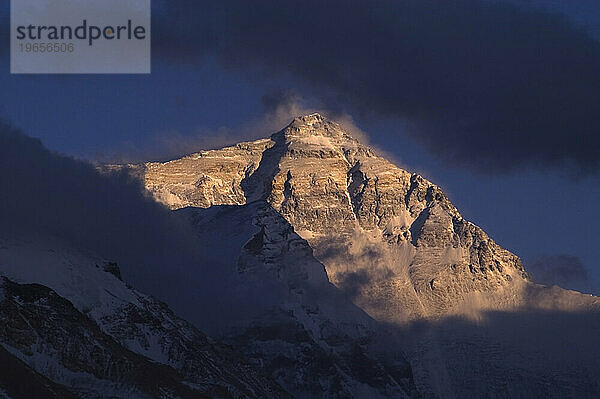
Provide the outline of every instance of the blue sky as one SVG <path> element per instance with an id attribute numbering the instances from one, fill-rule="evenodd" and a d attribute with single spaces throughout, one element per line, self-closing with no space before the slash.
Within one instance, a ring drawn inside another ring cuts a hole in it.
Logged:
<path id="1" fill-rule="evenodd" d="M 39 137 L 47 147 L 62 153 L 93 160 L 142 155 L 156 156 L 156 143 L 162 138 L 192 143 L 188 153 L 208 144 L 223 131 L 228 132 L 223 141 L 245 138 L 247 131 L 239 128 L 250 121 L 260 120 L 265 112 L 262 96 L 275 90 L 290 90 L 302 96 L 304 105 L 310 108 L 338 109 L 340 105 L 333 99 L 340 95 L 329 88 L 321 88 L 299 72 L 282 68 L 273 73 L 272 66 L 260 64 L 236 66 L 211 56 L 195 60 L 158 55 L 153 58 L 152 75 L 83 75 L 61 76 L 37 75 L 10 75 L 6 50 L 0 62 L 0 115 L 31 136 Z M 597 208 L 600 203 L 600 173 L 562 165 L 522 161 L 514 168 L 508 159 L 506 171 L 500 166 L 489 172 L 470 163 L 464 164 L 445 159 L 415 132 L 408 131 L 402 117 L 394 114 L 364 112 L 349 105 L 340 109 L 352 115 L 356 124 L 368 134 L 372 143 L 390 153 L 410 169 L 423 174 L 444 188 L 465 217 L 479 225 L 499 243 L 523 258 L 526 264 L 541 256 L 564 254 L 579 257 L 596 281 L 600 281 L 600 218 Z M 600 36 L 600 4 L 595 1 L 527 1 L 512 0 L 515 4 L 530 9 L 547 8 L 564 14 L 575 24 L 598 40 Z M 433 135 L 442 147 L 456 139 L 450 135 Z M 6 15 L 6 4 L 1 10 Z M 262 136 L 272 133 L 266 130 Z"/>

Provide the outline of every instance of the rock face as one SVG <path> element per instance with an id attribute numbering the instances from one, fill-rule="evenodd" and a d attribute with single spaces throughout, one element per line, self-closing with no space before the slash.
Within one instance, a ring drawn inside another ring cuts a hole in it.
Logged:
<path id="1" fill-rule="evenodd" d="M 339 124 L 315 114 L 295 118 L 289 126 L 265 139 L 195 154 L 168 162 L 130 166 L 148 190 L 160 202 L 191 217 L 208 249 L 228 241 L 228 266 L 237 268 L 240 281 L 252 285 L 272 277 L 283 290 L 279 306 L 261 320 L 243 326 L 227 339 L 256 363 L 264 365 L 290 392 L 308 397 L 364 397 L 413 395 L 412 380 L 401 355 L 396 369 L 383 361 L 386 350 L 394 354 L 400 346 L 408 356 L 419 392 L 426 397 L 595 397 L 600 396 L 598 355 L 593 335 L 582 328 L 566 332 L 563 325 L 599 324 L 599 299 L 556 288 L 551 289 L 533 284 L 518 257 L 498 245 L 481 229 L 463 218 L 440 188 L 419 175 L 400 169 L 351 137 Z M 533 319 L 555 332 L 542 340 Z M 362 316 L 342 299 L 347 298 L 376 321 Z M 377 337 L 386 327 L 397 341 Z M 572 354 L 556 349 L 570 345 L 580 348 Z M 384 348 L 373 348 L 378 340 Z M 309 382 L 324 376 L 317 384 Z"/>
<path id="2" fill-rule="evenodd" d="M 302 237 L 308 240 L 317 257 L 325 266 L 330 280 L 340 288 L 352 291 L 356 302 L 370 314 L 387 321 L 393 321 L 443 315 L 453 308 L 470 293 L 493 291 L 517 281 L 527 281 L 527 276 L 518 257 L 501 248 L 479 228 L 462 217 L 440 188 L 420 176 L 396 167 L 350 136 L 337 123 L 325 120 L 319 113 L 297 118 L 287 127 L 270 138 L 217 150 L 203 152 L 165 163 L 152 163 L 140 167 L 146 188 L 160 201 L 175 209 L 188 206 L 205 208 L 214 205 L 240 205 L 259 200 L 264 201 L 284 217 Z M 398 302 L 415 304 L 398 310 Z"/>
<path id="3" fill-rule="evenodd" d="M 158 163 L 149 163 L 141 168 L 142 174 L 151 174 L 154 178 L 146 180 L 147 186 L 154 194 L 159 201 L 167 204 L 174 209 L 190 206 L 196 206 L 205 208 L 215 205 L 237 205 L 245 203 L 245 193 L 241 186 L 241 182 L 253 173 L 258 166 L 264 151 L 271 146 L 271 140 L 266 139 L 248 143 L 241 143 L 233 147 L 215 151 L 207 151 L 164 164 Z"/>
<path id="4" fill-rule="evenodd" d="M 227 347 L 208 338 L 189 323 L 179 318 L 165 305 L 128 287 L 118 277 L 118 265 L 93 258 L 55 242 L 44 244 L 11 239 L 1 239 L 0 244 L 0 343 L 10 354 L 3 355 L 22 368 L 21 375 L 39 375 L 35 379 L 44 382 L 46 389 L 56 393 L 56 397 L 117 398 L 147 397 L 216 398 L 285 398 L 291 396 L 272 379 Z M 11 380 L 0 386 L 17 397 L 42 391 L 43 386 L 32 392 L 23 380 Z"/>

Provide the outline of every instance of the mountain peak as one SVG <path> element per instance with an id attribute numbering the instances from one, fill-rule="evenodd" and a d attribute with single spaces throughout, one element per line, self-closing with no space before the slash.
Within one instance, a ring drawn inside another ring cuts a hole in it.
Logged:
<path id="1" fill-rule="evenodd" d="M 326 121 L 326 118 L 321 115 L 321 114 L 317 112 L 309 114 L 303 115 L 302 115 L 295 117 L 292 122 L 291 125 L 299 126 L 308 125 L 312 125 L 316 123 L 320 123 Z"/>
<path id="2" fill-rule="evenodd" d="M 340 138 L 345 137 L 350 138 L 350 136 L 343 131 L 341 126 L 337 123 L 329 120 L 317 112 L 306 115 L 295 117 L 291 123 L 282 131 L 286 138 L 300 137 L 321 136 L 332 138 Z"/>

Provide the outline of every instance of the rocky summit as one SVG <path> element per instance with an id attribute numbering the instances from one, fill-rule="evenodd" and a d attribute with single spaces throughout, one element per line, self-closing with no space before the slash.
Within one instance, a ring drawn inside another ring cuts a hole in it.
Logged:
<path id="1" fill-rule="evenodd" d="M 298 234 L 314 249 L 316 258 L 325 265 L 329 279 L 341 289 L 351 292 L 355 299 L 369 314 L 388 321 L 406 320 L 447 314 L 472 292 L 496 292 L 503 287 L 529 281 L 519 258 L 498 245 L 477 226 L 465 220 L 440 188 L 419 175 L 405 171 L 379 156 L 345 132 L 339 124 L 327 120 L 317 113 L 297 118 L 287 127 L 269 138 L 216 150 L 200 152 L 181 159 L 163 163 L 150 163 L 143 166 L 144 185 L 157 199 L 173 209 L 188 207 L 207 208 L 216 205 L 241 205 L 263 200 L 287 220 Z"/>

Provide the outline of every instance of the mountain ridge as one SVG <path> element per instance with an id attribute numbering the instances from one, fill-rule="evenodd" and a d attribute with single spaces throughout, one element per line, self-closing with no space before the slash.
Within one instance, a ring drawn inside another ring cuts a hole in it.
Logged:
<path id="1" fill-rule="evenodd" d="M 317 113 L 295 118 L 287 127 L 268 138 L 216 150 L 204 151 L 164 163 L 150 163 L 137 167 L 147 190 L 159 201 L 174 209 L 185 206 L 208 207 L 215 205 L 239 205 L 258 200 L 265 201 L 278 211 L 315 250 L 317 258 L 325 264 L 330 279 L 337 285 L 344 285 L 346 271 L 340 271 L 336 261 L 327 256 L 333 249 L 331 243 L 357 235 L 368 242 L 370 233 L 379 235 L 379 240 L 394 244 L 405 254 L 416 248 L 415 259 L 410 261 L 413 266 L 419 264 L 421 255 L 457 261 L 448 265 L 453 273 L 457 271 L 475 278 L 466 292 L 506 285 L 512 280 L 529 280 L 520 259 L 497 245 L 477 226 L 465 220 L 440 188 L 419 175 L 398 168 L 346 133 L 339 124 L 327 120 Z M 412 267 L 410 279 L 416 290 L 439 287 L 441 277 L 435 278 L 439 273 L 448 274 L 446 270 L 428 270 L 423 267 Z M 439 313 L 437 309 L 447 305 L 448 296 L 426 295 L 425 301 L 431 302 L 431 313 Z M 456 251 L 441 247 L 449 243 Z M 459 253 L 461 248 L 468 248 L 468 253 Z M 352 253 L 348 248 L 341 248 L 346 253 Z M 334 236 L 325 232 L 336 231 Z"/>
<path id="2" fill-rule="evenodd" d="M 14 356 L 45 377 L 62 385 L 78 396 L 94 398 L 111 397 L 122 398 L 141 397 L 187 397 L 192 398 L 215 397 L 229 398 L 234 397 L 291 397 L 275 382 L 251 365 L 235 352 L 209 338 L 186 321 L 176 316 L 167 305 L 135 290 L 117 277 L 118 266 L 74 249 L 59 240 L 49 239 L 35 241 L 0 237 L 0 321 L 0 344 Z M 15 381 L 17 389 L 23 383 Z"/>

